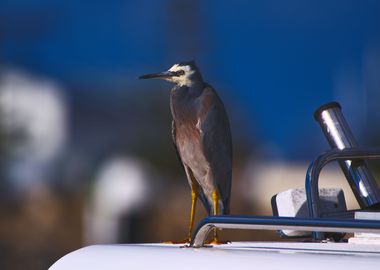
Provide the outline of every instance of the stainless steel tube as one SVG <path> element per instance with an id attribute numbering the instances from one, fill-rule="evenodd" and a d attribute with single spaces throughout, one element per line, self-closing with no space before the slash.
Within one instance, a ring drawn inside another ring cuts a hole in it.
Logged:
<path id="1" fill-rule="evenodd" d="M 348 181 L 359 204 L 363 208 L 373 208 L 380 209 L 380 192 L 375 180 L 369 170 L 365 161 L 357 161 L 348 160 L 344 161 L 340 161 L 339 163 Z M 331 147 L 334 148 L 341 149 L 354 148 L 358 146 L 356 141 L 341 111 L 341 106 L 336 101 L 322 106 L 315 112 L 314 116 L 316 120 L 320 125 Z"/>

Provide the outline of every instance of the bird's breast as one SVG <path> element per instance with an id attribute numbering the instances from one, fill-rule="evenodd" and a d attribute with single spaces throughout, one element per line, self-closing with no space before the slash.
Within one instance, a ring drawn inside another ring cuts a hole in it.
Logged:
<path id="1" fill-rule="evenodd" d="M 178 125 L 176 121 L 177 133 L 177 141 L 179 140 L 184 142 L 185 143 L 199 143 L 200 139 L 200 130 L 197 125 L 198 122 L 192 121 L 190 123 L 182 124 Z"/>
<path id="2" fill-rule="evenodd" d="M 186 165 L 192 168 L 199 168 L 205 166 L 207 163 L 206 159 L 202 150 L 202 143 L 201 134 L 200 130 L 196 127 L 196 122 L 189 124 L 176 126 L 176 145 L 182 160 Z"/>

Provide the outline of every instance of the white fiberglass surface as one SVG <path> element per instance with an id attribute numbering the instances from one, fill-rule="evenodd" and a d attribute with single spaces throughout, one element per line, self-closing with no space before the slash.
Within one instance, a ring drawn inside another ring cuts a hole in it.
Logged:
<path id="1" fill-rule="evenodd" d="M 70 269 L 154 269 L 204 269 L 209 268 L 218 269 L 304 269 L 313 270 L 340 269 L 351 270 L 363 268 L 380 270 L 380 245 L 366 245 L 322 243 L 287 243 L 253 242 L 238 242 L 230 244 L 206 248 L 183 248 L 178 245 L 158 244 L 124 245 L 103 245 L 91 246 L 80 249 L 65 256 L 58 261 L 50 268 L 51 270 Z"/>

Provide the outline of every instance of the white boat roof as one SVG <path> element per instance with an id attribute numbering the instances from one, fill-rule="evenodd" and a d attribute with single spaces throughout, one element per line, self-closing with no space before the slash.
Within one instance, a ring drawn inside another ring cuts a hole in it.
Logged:
<path id="1" fill-rule="evenodd" d="M 373 244 L 369 245 L 363 244 L 339 243 L 323 243 L 277 242 L 235 242 L 211 247 L 193 248 L 183 247 L 183 245 L 161 244 L 135 244 L 113 245 L 97 245 L 85 247 L 68 254 L 56 262 L 50 269 L 55 270 L 72 269 L 107 269 L 111 270 L 126 269 L 204 269 L 208 268 L 217 269 L 293 269 L 314 270 L 341 269 L 348 270 L 353 269 L 358 270 L 364 268 L 368 270 L 373 269 L 380 270 L 380 245 Z"/>

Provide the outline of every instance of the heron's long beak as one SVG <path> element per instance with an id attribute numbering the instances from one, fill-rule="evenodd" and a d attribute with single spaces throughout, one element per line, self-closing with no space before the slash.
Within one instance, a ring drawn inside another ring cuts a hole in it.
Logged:
<path id="1" fill-rule="evenodd" d="M 167 79 L 176 75 L 174 72 L 166 71 L 165 72 L 150 74 L 143 75 L 138 78 L 141 79 L 147 79 L 156 78 L 163 79 Z"/>

